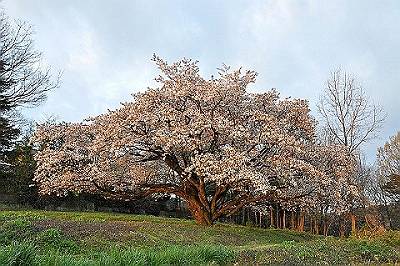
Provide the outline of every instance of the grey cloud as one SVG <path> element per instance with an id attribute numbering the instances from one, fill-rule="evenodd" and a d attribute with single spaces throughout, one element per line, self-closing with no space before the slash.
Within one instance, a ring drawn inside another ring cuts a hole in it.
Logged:
<path id="1" fill-rule="evenodd" d="M 186 56 L 199 60 L 202 71 L 209 76 L 222 62 L 237 67 L 241 66 L 259 71 L 258 82 L 250 89 L 260 91 L 276 87 L 283 95 L 309 99 L 315 114 L 315 105 L 330 71 L 339 66 L 357 75 L 371 98 L 382 105 L 389 116 L 379 138 L 365 147 L 368 157 L 372 162 L 377 147 L 400 128 L 399 83 L 400 55 L 397 50 L 400 45 L 400 1 L 389 1 L 310 1 L 200 1 L 160 1 L 40 0 L 4 0 L 2 4 L 10 16 L 26 20 L 34 24 L 37 32 L 36 43 L 50 64 L 59 69 L 64 69 L 64 81 L 62 87 L 50 95 L 47 103 L 40 108 L 28 111 L 29 116 L 38 120 L 44 113 L 55 113 L 63 120 L 78 121 L 85 117 L 103 112 L 108 108 L 116 108 L 120 102 L 129 100 L 130 93 L 142 89 L 153 83 L 152 79 L 157 72 L 150 60 L 152 54 L 156 53 L 170 61 Z"/>

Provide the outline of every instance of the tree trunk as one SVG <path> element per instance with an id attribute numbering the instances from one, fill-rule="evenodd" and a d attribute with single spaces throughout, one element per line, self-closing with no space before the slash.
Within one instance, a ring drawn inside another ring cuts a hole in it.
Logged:
<path id="1" fill-rule="evenodd" d="M 282 228 L 285 229 L 286 227 L 286 215 L 285 210 L 283 210 L 282 221 Z"/>
<path id="2" fill-rule="evenodd" d="M 295 222 L 295 215 L 294 211 L 291 211 L 290 227 L 292 230 L 296 229 Z"/>
<path id="3" fill-rule="evenodd" d="M 270 227 L 274 227 L 274 213 L 273 208 L 274 207 L 270 206 Z"/>
<path id="4" fill-rule="evenodd" d="M 279 208 L 280 207 L 276 206 L 276 210 L 275 212 L 276 218 L 275 216 L 276 220 L 276 228 L 280 228 L 280 223 L 279 219 L 280 217 L 279 212 Z"/>
<path id="5" fill-rule="evenodd" d="M 357 229 L 356 226 L 356 215 L 355 217 L 354 213 L 350 213 L 351 223 L 351 233 L 354 234 L 355 234 Z"/>
<path id="6" fill-rule="evenodd" d="M 314 218 L 311 214 L 310 216 L 310 231 L 313 235 L 314 233 Z"/>
<path id="7" fill-rule="evenodd" d="M 386 200 L 384 200 L 384 207 L 387 218 L 386 220 L 384 216 L 385 225 L 385 228 L 392 229 L 393 229 L 391 213 L 388 205 Z"/>
<path id="8" fill-rule="evenodd" d="M 326 236 L 328 235 L 328 230 L 327 219 L 325 218 L 323 222 L 323 235 Z"/>
<path id="9" fill-rule="evenodd" d="M 188 207 L 191 213 L 197 224 L 201 225 L 205 225 L 208 226 L 212 225 L 214 221 L 211 218 L 211 213 L 208 212 L 202 208 L 200 204 L 194 201 L 188 201 Z"/>
<path id="10" fill-rule="evenodd" d="M 344 219 L 342 219 L 340 220 L 339 231 L 339 236 L 342 238 L 346 237 L 345 236 L 345 224 Z"/>
<path id="11" fill-rule="evenodd" d="M 304 217 L 305 219 L 304 214 L 303 212 L 300 212 L 298 219 L 298 231 L 303 232 L 304 230 L 304 220 L 305 222 Z"/>
<path id="12" fill-rule="evenodd" d="M 314 233 L 318 235 L 319 233 L 319 229 L 320 219 L 317 218 L 319 217 L 315 217 L 314 224 Z"/>

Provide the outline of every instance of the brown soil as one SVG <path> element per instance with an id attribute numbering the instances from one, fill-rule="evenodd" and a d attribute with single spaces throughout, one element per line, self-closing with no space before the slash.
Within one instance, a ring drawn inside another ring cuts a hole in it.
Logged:
<path id="1" fill-rule="evenodd" d="M 69 221 L 53 219 L 47 219 L 45 220 L 39 220 L 34 222 L 34 226 L 36 230 L 41 231 L 52 228 L 55 228 L 60 230 L 65 234 L 75 239 L 81 239 L 89 237 L 96 236 L 116 241 L 125 240 L 123 239 L 129 238 L 129 235 L 136 232 L 138 225 L 131 223 L 123 221 L 97 222 L 91 222 Z"/>

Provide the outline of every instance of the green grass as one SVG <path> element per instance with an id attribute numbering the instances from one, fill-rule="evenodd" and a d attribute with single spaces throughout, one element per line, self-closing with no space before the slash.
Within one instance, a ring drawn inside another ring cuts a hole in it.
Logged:
<path id="1" fill-rule="evenodd" d="M 279 264 L 292 265 L 310 265 L 314 264 L 341 265 L 358 263 L 362 264 L 369 263 L 395 263 L 400 261 L 400 256 L 399 247 L 394 247 L 382 242 L 374 240 L 347 239 L 341 240 L 332 237 L 304 243 L 286 242 L 278 245 L 267 247 L 262 250 L 246 250 L 242 252 L 241 257 L 239 261 L 244 264 L 250 264 L 275 265 Z"/>
<path id="2" fill-rule="evenodd" d="M 196 225 L 192 220 L 156 217 L 152 216 L 102 213 L 84 212 L 21 211 L 4 211 L 0 213 L 0 223 L 3 221 L 9 222 L 14 221 L 18 223 L 19 220 L 28 221 L 33 228 L 45 229 L 50 228 L 57 228 L 83 243 L 100 248 L 111 244 L 120 246 L 125 245 L 139 247 L 147 247 L 156 246 L 162 244 L 180 244 L 184 245 L 196 243 L 199 244 L 211 244 L 238 247 L 239 246 L 250 246 L 262 244 L 275 244 L 293 240 L 299 242 L 320 238 L 313 235 L 283 230 L 277 230 L 271 229 L 267 230 L 258 228 L 225 224 L 217 224 L 212 227 L 205 227 Z"/>
<path id="3" fill-rule="evenodd" d="M 24 242 L 17 244 L 15 243 L 0 250 L 0 264 L 3 265 L 93 265 L 180 265 L 206 265 L 212 263 L 221 265 L 232 262 L 235 257 L 233 251 L 221 246 L 166 246 L 166 247 L 134 249 L 130 248 L 126 249 L 118 249 L 114 248 L 104 252 L 92 253 L 85 256 L 81 255 L 72 255 L 67 253 L 50 251 L 42 254 L 37 252 L 37 247 L 32 244 Z"/>
<path id="4" fill-rule="evenodd" d="M 325 238 L 318 236 L 286 230 L 265 229 L 225 224 L 217 224 L 212 227 L 199 226 L 190 220 L 157 217 L 151 216 L 87 212 L 61 212 L 31 210 L 27 211 L 0 211 L 0 265 L 221 265 L 226 264 L 251 265 L 255 264 L 262 265 L 288 264 L 293 265 L 316 264 L 393 263 L 400 262 L 400 232 L 389 232 L 383 236 L 372 239 L 360 239 L 356 238 L 340 239 L 331 237 Z"/>

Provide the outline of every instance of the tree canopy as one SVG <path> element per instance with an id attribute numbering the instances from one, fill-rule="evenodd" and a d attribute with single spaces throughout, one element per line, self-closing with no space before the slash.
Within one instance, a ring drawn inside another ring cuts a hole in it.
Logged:
<path id="1" fill-rule="evenodd" d="M 335 182 L 339 185 L 342 177 L 353 169 L 352 158 L 345 148 L 339 144 L 328 147 L 318 144 L 315 135 L 315 122 L 311 115 L 307 101 L 299 99 L 280 99 L 278 91 L 273 90 L 262 93 L 247 93 L 248 84 L 255 82 L 257 74 L 253 71 L 231 70 L 227 65 L 219 69 L 218 76 L 207 79 L 201 77 L 196 60 L 184 59 L 171 65 L 155 55 L 153 59 L 162 73 L 156 78 L 159 86 L 133 95 L 133 101 L 125 103 L 118 109 L 79 123 L 45 124 L 40 126 L 32 140 L 39 149 L 35 158 L 38 164 L 35 178 L 42 193 L 64 195 L 69 191 L 97 193 L 109 198 L 131 200 L 137 197 L 157 193 L 173 194 L 185 199 L 191 212 L 198 223 L 209 225 L 222 216 L 230 215 L 244 206 L 264 200 L 287 202 L 305 198 L 314 199 Z"/>

